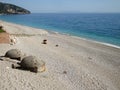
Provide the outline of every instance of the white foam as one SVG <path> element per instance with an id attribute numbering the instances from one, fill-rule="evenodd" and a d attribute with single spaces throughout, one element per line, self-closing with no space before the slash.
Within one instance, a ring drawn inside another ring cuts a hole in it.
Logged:
<path id="1" fill-rule="evenodd" d="M 84 40 L 96 43 L 108 46 L 120 49 L 120 46 L 115 45 L 103 42 L 96 41 L 89 39 L 84 38 L 75 36 L 72 36 L 72 37 Z"/>

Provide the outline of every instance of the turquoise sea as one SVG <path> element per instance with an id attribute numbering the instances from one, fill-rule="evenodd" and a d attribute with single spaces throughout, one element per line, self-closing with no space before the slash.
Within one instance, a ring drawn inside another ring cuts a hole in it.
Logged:
<path id="1" fill-rule="evenodd" d="M 53 31 L 61 33 L 63 33 L 71 35 L 85 38 L 93 40 L 98 41 L 115 45 L 120 46 L 120 14 L 110 13 L 105 14 L 85 13 L 50 13 L 32 13 L 34 14 L 20 15 L 0 15 L 0 20 L 1 20 L 5 21 L 19 24 L 33 27 L 38 28 L 47 29 L 45 30 Z"/>

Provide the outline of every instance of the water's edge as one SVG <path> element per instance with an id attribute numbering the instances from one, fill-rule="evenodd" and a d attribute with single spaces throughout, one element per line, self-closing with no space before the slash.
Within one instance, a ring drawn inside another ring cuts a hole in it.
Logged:
<path id="1" fill-rule="evenodd" d="M 80 40 L 90 41 L 91 42 L 100 44 L 112 47 L 119 49 L 120 49 L 120 46 L 115 45 L 113 44 L 102 42 L 95 40 L 94 40 L 87 38 L 80 37 L 68 34 L 64 33 L 63 33 L 52 31 L 46 29 L 42 29 L 40 30 L 44 30 L 48 32 L 48 33 L 55 34 L 59 34 L 69 36 L 73 38 L 82 39 Z M 26 26 L 26 25 L 19 24 L 11 22 L 3 21 L 5 20 L 0 20 L 0 21 L 9 23 L 18 25 L 22 26 Z M 36 27 L 27 26 L 27 27 L 35 28 Z M 35 29 L 39 29 L 41 28 L 37 28 Z"/>

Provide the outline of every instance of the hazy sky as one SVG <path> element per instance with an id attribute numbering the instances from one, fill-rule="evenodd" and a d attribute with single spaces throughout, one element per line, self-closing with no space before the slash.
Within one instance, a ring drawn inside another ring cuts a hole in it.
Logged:
<path id="1" fill-rule="evenodd" d="M 120 14 L 120 0 L 0 0 L 0 1 L 14 4 L 25 8 L 29 10 L 34 13 L 38 12 L 42 13 L 42 12 L 46 13 L 44 12 L 56 12 L 54 13 L 59 12 L 76 12 L 74 13 L 81 12 L 90 12 L 90 13 L 94 12 L 98 13 L 101 12 L 105 13 L 106 12 L 108 13 L 113 12 L 117 13 L 118 11 Z"/>

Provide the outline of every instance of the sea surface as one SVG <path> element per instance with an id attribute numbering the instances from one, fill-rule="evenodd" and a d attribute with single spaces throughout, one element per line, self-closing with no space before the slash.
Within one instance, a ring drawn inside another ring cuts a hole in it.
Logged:
<path id="1" fill-rule="evenodd" d="M 61 33 L 67 34 L 84 38 L 101 42 L 115 45 L 120 46 L 120 14 L 114 13 L 101 14 L 89 13 L 54 13 L 32 13 L 34 14 L 20 15 L 0 15 L 0 20 L 1 20 L 18 24 L 29 26 L 37 28 L 45 29 L 45 30 L 58 32 Z"/>

